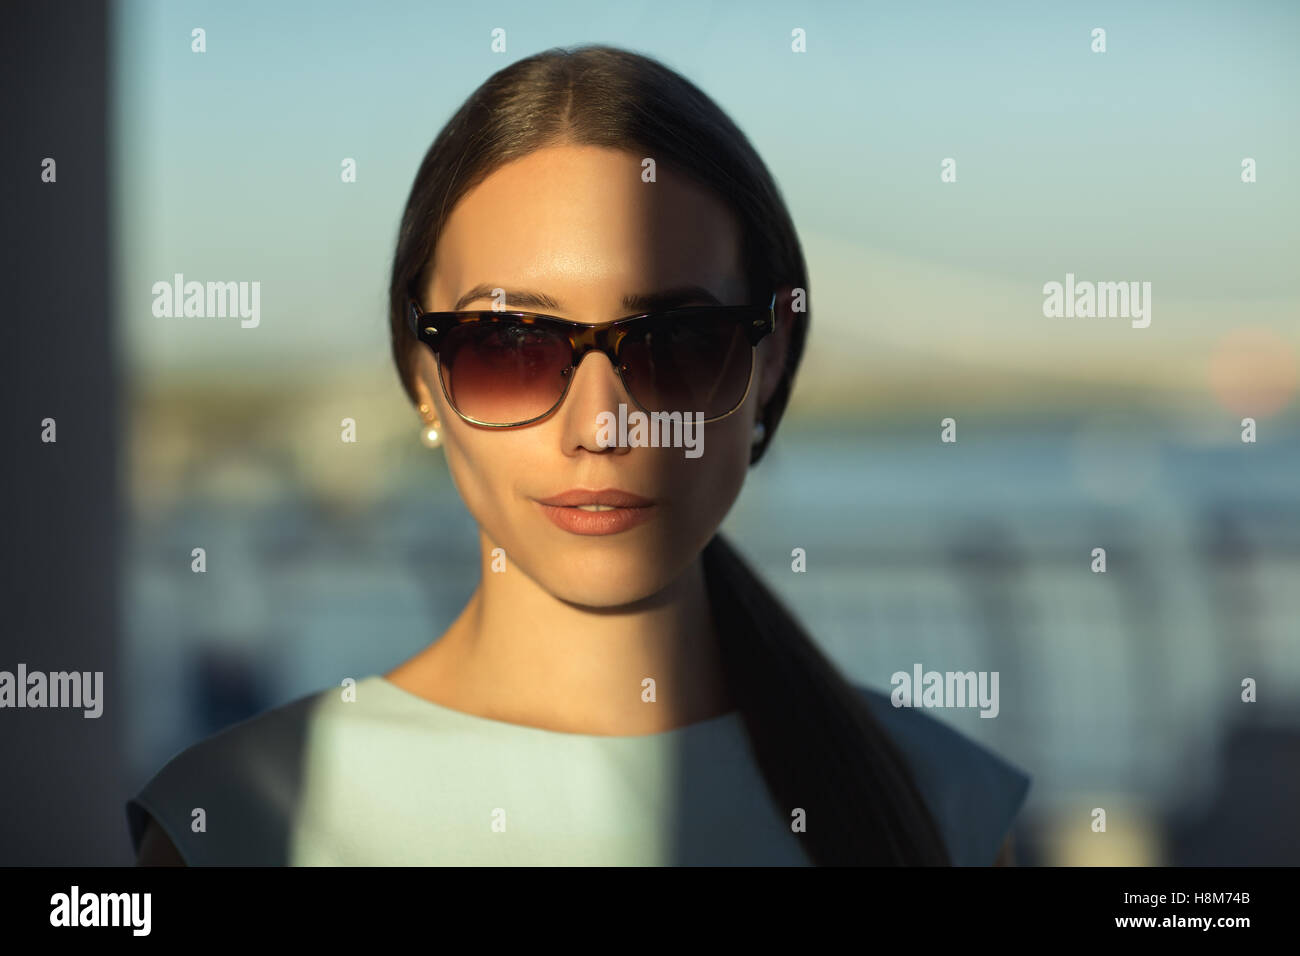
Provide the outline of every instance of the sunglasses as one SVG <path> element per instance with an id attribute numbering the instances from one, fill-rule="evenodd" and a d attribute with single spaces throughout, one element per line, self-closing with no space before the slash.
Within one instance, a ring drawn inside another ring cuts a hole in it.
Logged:
<path id="1" fill-rule="evenodd" d="M 407 318 L 412 333 L 435 353 L 443 393 L 455 413 L 472 424 L 494 427 L 522 426 L 546 417 L 562 403 L 582 358 L 593 349 L 603 352 L 616 370 L 630 399 L 645 412 L 702 412 L 705 423 L 725 418 L 745 403 L 752 383 L 758 343 L 775 329 L 775 292 L 768 305 L 687 307 L 626 317 L 593 326 L 533 312 L 487 310 L 427 313 L 410 297 Z"/>

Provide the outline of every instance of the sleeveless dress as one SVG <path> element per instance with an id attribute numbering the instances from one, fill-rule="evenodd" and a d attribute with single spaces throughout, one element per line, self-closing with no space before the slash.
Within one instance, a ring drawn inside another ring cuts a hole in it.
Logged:
<path id="1" fill-rule="evenodd" d="M 179 752 L 125 805 L 130 836 L 137 853 L 149 814 L 192 865 L 810 865 L 789 817 L 773 803 L 751 753 L 739 711 L 656 734 L 633 736 L 586 735 L 530 727 L 457 711 L 418 697 L 376 674 L 357 681 L 354 700 L 345 700 L 342 687 L 321 691 L 240 722 Z M 920 709 L 895 708 L 884 693 L 859 687 L 873 713 L 906 757 L 957 865 L 991 865 L 1026 796 L 1031 778 L 1020 769 Z"/>

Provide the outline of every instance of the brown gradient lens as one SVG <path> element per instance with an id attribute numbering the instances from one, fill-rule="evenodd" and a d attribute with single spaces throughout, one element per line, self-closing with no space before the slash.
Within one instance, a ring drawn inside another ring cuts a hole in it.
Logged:
<path id="1" fill-rule="evenodd" d="M 526 422 L 546 414 L 562 398 L 567 382 L 566 371 L 571 362 L 572 351 L 568 340 L 551 329 L 504 318 L 499 321 L 474 322 L 458 326 L 447 333 L 439 351 L 439 360 L 444 386 L 453 405 L 461 415 L 482 423 L 503 425 Z"/>
<path id="2" fill-rule="evenodd" d="M 697 313 L 684 312 L 631 334 L 622 341 L 619 351 L 624 382 L 633 399 L 646 410 L 689 413 L 701 412 L 706 419 L 719 417 L 733 411 L 744 398 L 750 379 L 753 351 L 740 323 L 733 318 L 719 317 L 702 311 Z"/>

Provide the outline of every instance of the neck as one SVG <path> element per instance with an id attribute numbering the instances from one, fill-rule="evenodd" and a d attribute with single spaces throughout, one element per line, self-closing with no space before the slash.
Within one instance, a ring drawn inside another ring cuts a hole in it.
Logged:
<path id="1" fill-rule="evenodd" d="M 508 573 L 493 573 L 489 565 L 493 543 L 482 537 L 481 581 L 462 613 L 438 641 L 386 677 L 404 689 L 450 708 L 500 720 L 572 733 L 626 735 L 657 733 L 727 713 L 733 706 L 725 685 L 699 556 L 661 592 L 635 603 L 610 609 L 577 606 L 553 596 L 515 566 Z"/>

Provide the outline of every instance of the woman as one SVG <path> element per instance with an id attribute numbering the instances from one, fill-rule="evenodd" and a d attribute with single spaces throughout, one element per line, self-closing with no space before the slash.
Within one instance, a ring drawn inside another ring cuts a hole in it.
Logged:
<path id="1" fill-rule="evenodd" d="M 848 683 L 716 531 L 781 421 L 807 334 L 806 275 L 800 244 L 776 185 L 743 134 L 702 91 L 655 60 L 608 47 L 547 51 L 504 68 L 479 87 L 437 137 L 418 171 L 401 225 L 389 289 L 392 350 L 403 387 L 422 415 L 421 438 L 444 452 L 455 484 L 480 529 L 481 584 L 440 640 L 388 673 L 297 701 L 235 726 L 180 753 L 127 806 L 140 861 L 201 863 L 994 864 L 1029 785 L 1026 775 L 933 718 Z M 630 423 L 644 412 L 679 414 L 649 437 Z"/>

